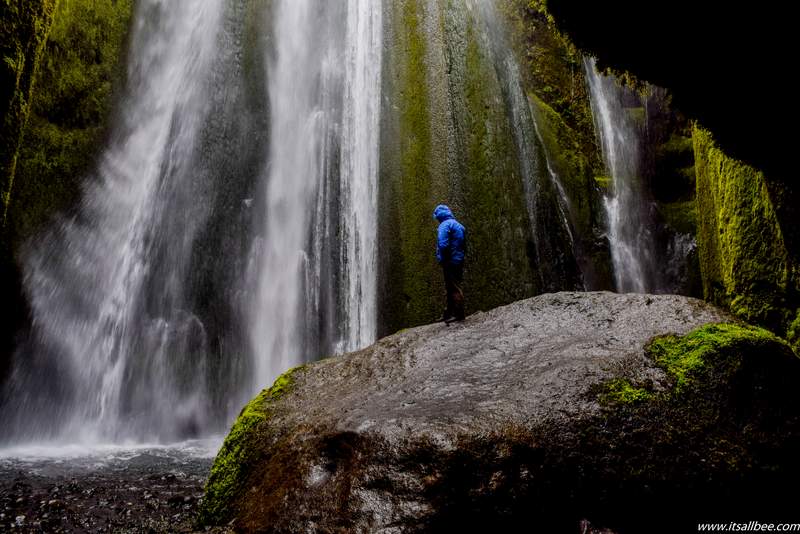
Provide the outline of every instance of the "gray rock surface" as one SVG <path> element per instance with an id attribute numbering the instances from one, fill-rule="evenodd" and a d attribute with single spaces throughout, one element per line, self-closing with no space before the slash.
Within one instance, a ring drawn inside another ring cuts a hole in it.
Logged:
<path id="1" fill-rule="evenodd" d="M 425 433 L 446 440 L 455 429 L 484 431 L 509 424 L 539 424 L 548 419 L 573 417 L 597 413 L 601 405 L 586 395 L 591 387 L 620 374 L 620 368 L 629 368 L 639 375 L 663 384 L 666 374 L 642 353 L 644 344 L 655 335 L 670 333 L 682 334 L 706 323 L 729 321 L 733 318 L 704 302 L 683 297 L 603 293 L 556 293 L 529 299 L 469 317 L 464 323 L 451 325 L 437 324 L 411 329 L 386 338 L 363 351 L 339 358 L 331 358 L 309 368 L 300 380 L 285 424 L 296 425 L 308 420 L 329 422 L 337 431 L 370 432 L 395 439 L 409 433 Z"/>
<path id="2" fill-rule="evenodd" d="M 785 450 L 783 441 L 765 453 L 764 443 L 775 443 L 770 429 L 754 431 L 764 412 L 789 402 L 780 395 L 792 388 L 770 383 L 800 379 L 797 359 L 778 341 L 734 351 L 741 362 L 756 360 L 750 356 L 763 352 L 773 368 L 760 384 L 731 387 L 738 374 L 673 396 L 674 381 L 647 353 L 644 346 L 657 334 L 684 334 L 706 323 L 732 321 L 727 314 L 698 300 L 683 297 L 601 293 L 557 293 L 533 298 L 469 317 L 463 324 L 436 324 L 399 332 L 361 351 L 311 364 L 292 373 L 290 392 L 262 401 L 263 420 L 246 432 L 234 431 L 220 454 L 207 493 L 207 505 L 226 511 L 215 520 L 230 520 L 242 531 L 311 532 L 454 532 L 498 528 L 504 531 L 578 532 L 581 519 L 622 532 L 639 532 L 647 515 L 667 502 L 688 507 L 685 514 L 670 512 L 672 519 L 692 516 L 699 509 L 684 500 L 719 490 L 734 500 L 742 483 L 749 484 L 762 456 Z M 609 381 L 620 377 L 645 386 L 657 400 L 609 406 L 599 393 Z M 233 458 L 240 465 L 235 489 L 215 490 Z M 724 414 L 741 402 L 758 407 L 726 420 Z M 797 419 L 787 412 L 773 427 Z M 780 427 L 787 441 L 795 434 Z M 776 390 L 775 399 L 758 392 Z M 750 368 L 736 363 L 733 370 Z"/>

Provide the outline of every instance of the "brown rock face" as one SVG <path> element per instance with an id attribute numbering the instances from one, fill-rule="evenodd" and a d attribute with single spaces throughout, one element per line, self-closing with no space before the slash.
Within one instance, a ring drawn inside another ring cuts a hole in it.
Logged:
<path id="1" fill-rule="evenodd" d="M 242 531 L 303 532 L 463 532 L 491 529 L 533 532 L 578 532 L 582 518 L 619 532 L 670 531 L 738 505 L 760 506 L 777 493 L 775 485 L 799 472 L 791 452 L 797 443 L 798 397 L 792 386 L 800 377 L 800 363 L 783 342 L 763 331 L 733 326 L 724 339 L 712 328 L 682 339 L 690 346 L 675 360 L 662 360 L 665 343 L 658 354 L 646 348 L 652 337 L 669 333 L 681 335 L 707 323 L 730 321 L 729 315 L 697 300 L 674 296 L 623 295 L 607 293 L 560 293 L 541 296 L 470 317 L 462 324 L 425 326 L 395 334 L 362 351 L 305 366 L 282 378 L 246 408 L 219 455 L 207 488 L 202 519 L 208 523 L 230 524 Z"/>

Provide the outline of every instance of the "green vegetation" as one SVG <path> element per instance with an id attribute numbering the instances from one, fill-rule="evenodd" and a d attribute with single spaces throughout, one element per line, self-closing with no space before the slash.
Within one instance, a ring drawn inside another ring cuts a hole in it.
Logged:
<path id="1" fill-rule="evenodd" d="M 559 177 L 570 200 L 571 215 L 579 235 L 591 235 L 593 228 L 601 224 L 595 213 L 599 206 L 599 188 L 596 184 L 596 176 L 602 176 L 603 168 L 596 165 L 597 161 L 593 163 L 591 159 L 592 153 L 586 153 L 578 141 L 580 137 L 552 107 L 538 97 L 535 93 L 531 93 L 532 108 L 549 162 Z"/>
<path id="2" fill-rule="evenodd" d="M 0 193 L 2 197 L 2 224 L 4 227 L 14 182 L 19 147 L 22 140 L 22 133 L 28 120 L 37 72 L 56 6 L 56 0 L 36 0 L 14 1 L 4 0 L 0 12 L 0 116 L 2 123 L 0 130 Z"/>
<path id="3" fill-rule="evenodd" d="M 744 346 L 757 347 L 775 343 L 785 345 L 785 342 L 767 330 L 758 327 L 723 323 L 705 325 L 683 336 L 670 335 L 657 337 L 650 342 L 646 349 L 650 355 L 675 381 L 675 392 L 681 392 L 715 359 L 724 358 L 732 365 L 738 365 L 738 360 L 734 355 Z"/>
<path id="4" fill-rule="evenodd" d="M 398 231 L 400 239 L 403 275 L 402 288 L 407 301 L 404 317 L 404 324 L 409 325 L 421 324 L 431 319 L 427 304 L 435 292 L 431 284 L 434 266 L 430 253 L 432 249 L 432 208 L 430 200 L 430 191 L 432 178 L 430 166 L 431 145 L 430 100 L 427 77 L 426 44 L 418 0 L 406 0 L 402 7 L 399 38 L 405 50 L 405 54 L 400 84 L 400 183 L 400 227 Z"/>
<path id="5" fill-rule="evenodd" d="M 765 329 L 754 326 L 726 323 L 704 325 L 682 336 L 668 335 L 654 337 L 645 348 L 646 354 L 665 371 L 673 383 L 672 388 L 656 393 L 651 386 L 641 386 L 624 377 L 612 378 L 594 391 L 602 405 L 610 406 L 629 405 L 646 401 L 668 403 L 695 386 L 705 388 L 715 384 L 721 377 L 738 369 L 747 353 L 760 354 L 777 345 L 788 348 L 788 343 Z"/>
<path id="6" fill-rule="evenodd" d="M 653 393 L 644 388 L 635 387 L 628 379 L 620 378 L 615 378 L 603 384 L 599 399 L 602 404 L 629 404 L 636 403 L 648 400 L 653 397 Z"/>
<path id="7" fill-rule="evenodd" d="M 20 147 L 16 176 L 17 187 L 9 208 L 16 238 L 22 240 L 36 232 L 45 221 L 55 213 L 75 204 L 79 191 L 79 182 L 91 166 L 105 129 L 107 117 L 110 113 L 114 86 L 123 76 L 121 60 L 128 32 L 134 0 L 60 0 L 40 63 L 35 90 L 32 95 L 31 116 Z"/>
<path id="8" fill-rule="evenodd" d="M 511 44 L 520 60 L 524 85 L 542 102 L 547 104 L 560 118 L 571 131 L 571 144 L 576 144 L 594 169 L 602 169 L 602 163 L 597 149 L 594 126 L 583 68 L 583 56 L 567 36 L 560 32 L 547 8 L 546 0 L 502 0 L 498 7 L 506 19 L 511 31 Z"/>
<path id="9" fill-rule="evenodd" d="M 791 344 L 794 351 L 800 357 L 800 310 L 797 310 L 795 319 L 790 325 L 787 334 L 787 339 Z"/>
<path id="10" fill-rule="evenodd" d="M 696 235 L 697 231 L 697 208 L 695 200 L 688 200 L 669 203 L 659 203 L 658 207 L 660 215 L 663 220 L 670 228 L 679 233 L 685 234 Z"/>
<path id="11" fill-rule="evenodd" d="M 710 133 L 696 126 L 693 133 L 697 180 L 698 237 L 704 296 L 707 300 L 729 308 L 734 314 L 748 322 L 759 324 L 778 332 L 786 332 L 797 305 L 791 301 L 797 293 L 797 266 L 792 264 L 778 219 L 772 197 L 762 172 L 726 156 L 716 145 Z"/>
<path id="12" fill-rule="evenodd" d="M 513 134 L 502 101 L 493 96 L 500 93 L 499 83 L 473 20 L 468 20 L 466 30 L 466 50 L 463 77 L 463 93 L 465 109 L 464 142 L 465 154 L 462 184 L 466 206 L 462 220 L 467 226 L 469 238 L 469 262 L 467 266 L 466 281 L 471 299 L 477 303 L 476 309 L 489 309 L 530 295 L 530 282 L 533 278 L 525 253 L 525 240 L 529 234 L 529 223 L 524 201 L 525 197 Z"/>
<path id="13" fill-rule="evenodd" d="M 304 371 L 305 366 L 299 366 L 289 370 L 277 378 L 272 386 L 264 390 L 246 405 L 233 425 L 214 461 L 209 478 L 207 482 L 199 519 L 202 524 L 225 524 L 233 512 L 228 506 L 238 497 L 248 477 L 250 468 L 258 462 L 260 452 L 266 447 L 262 444 L 254 444 L 255 440 L 264 439 L 259 432 L 260 425 L 272 415 L 274 403 L 290 392 L 294 387 L 297 373 Z"/>

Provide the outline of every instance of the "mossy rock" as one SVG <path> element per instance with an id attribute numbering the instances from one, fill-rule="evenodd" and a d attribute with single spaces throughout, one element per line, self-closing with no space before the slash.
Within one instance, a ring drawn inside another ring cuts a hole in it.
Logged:
<path id="1" fill-rule="evenodd" d="M 547 532 L 570 532 L 582 518 L 619 532 L 682 532 L 695 527 L 700 515 L 729 512 L 730 506 L 758 515 L 766 504 L 784 512 L 795 509 L 794 496 L 783 489 L 800 475 L 796 451 L 800 443 L 800 361 L 784 341 L 760 328 L 731 323 L 731 315 L 698 300 L 675 296 L 576 292 L 543 295 L 470 317 L 456 331 L 442 324 L 411 328 L 357 352 L 310 364 L 291 393 L 276 402 L 260 400 L 249 437 L 239 442 L 260 450 L 250 451 L 244 468 L 227 471 L 241 477 L 238 496 L 214 506 L 228 511 L 214 522 L 243 532 L 366 531 L 452 532 L 491 529 L 516 532 L 517 526 L 535 524 Z M 654 525 L 651 517 L 666 508 L 674 512 Z"/>
<path id="2" fill-rule="evenodd" d="M 271 387 L 262 391 L 243 408 L 233 425 L 216 457 L 207 482 L 199 516 L 200 522 L 204 524 L 225 524 L 234 511 L 230 506 L 244 490 L 243 484 L 252 465 L 260 460 L 264 444 L 270 437 L 261 432 L 263 424 L 274 412 L 274 403 L 292 391 L 295 384 L 296 374 L 303 371 L 304 365 L 291 369 L 277 378 Z"/>
<path id="3" fill-rule="evenodd" d="M 656 338 L 648 345 L 647 350 L 656 363 L 666 371 L 674 381 L 676 394 L 680 392 L 691 385 L 693 380 L 705 378 L 711 380 L 716 378 L 708 375 L 709 366 L 738 366 L 743 363 L 735 360 L 750 354 L 755 354 L 761 351 L 768 352 L 772 351 L 785 352 L 788 347 L 786 342 L 772 333 L 762 328 L 747 325 L 727 324 L 712 324 L 701 327 L 683 336 L 670 335 Z"/>
<path id="4" fill-rule="evenodd" d="M 2 213 L 0 222 L 4 227 L 14 184 L 19 147 L 22 141 L 22 135 L 31 110 L 35 84 L 45 44 L 52 22 L 55 9 L 57 4 L 57 0 L 27 0 L 23 1 L 4 2 L 0 14 L 0 127 L 0 194 L 2 198 Z"/>
<path id="5" fill-rule="evenodd" d="M 795 318 L 789 327 L 786 338 L 791 344 L 793 349 L 798 356 L 800 356 L 800 309 L 797 310 Z"/>

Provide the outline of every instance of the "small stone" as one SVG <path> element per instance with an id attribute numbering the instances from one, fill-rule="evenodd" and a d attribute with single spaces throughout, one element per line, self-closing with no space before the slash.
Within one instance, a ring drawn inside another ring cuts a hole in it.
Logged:
<path id="1" fill-rule="evenodd" d="M 20 515 L 15 517 L 15 525 L 18 526 L 22 526 L 25 524 L 26 516 L 24 515 Z"/>

